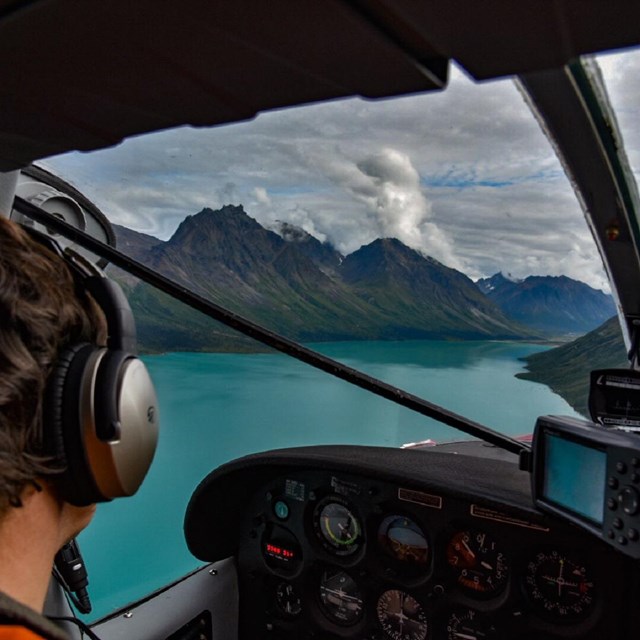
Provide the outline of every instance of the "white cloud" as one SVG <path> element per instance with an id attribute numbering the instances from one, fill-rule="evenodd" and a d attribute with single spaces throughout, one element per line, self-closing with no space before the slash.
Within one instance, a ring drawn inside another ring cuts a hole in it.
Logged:
<path id="1" fill-rule="evenodd" d="M 277 219 L 296 224 L 321 239 L 327 239 L 345 254 L 381 236 L 394 236 L 473 277 L 488 276 L 500 270 L 519 276 L 563 273 L 602 287 L 603 275 L 598 256 L 573 193 L 552 150 L 513 84 L 508 80 L 475 84 L 454 69 L 449 89 L 443 92 L 394 100 L 368 101 L 353 99 L 264 114 L 250 122 L 208 129 L 181 128 L 132 139 L 115 148 L 89 154 L 70 154 L 49 160 L 46 165 L 71 181 L 115 221 L 167 239 L 182 219 L 206 206 L 216 208 L 228 203 L 243 204 L 250 215 L 267 226 Z M 640 55 L 631 58 L 605 58 L 604 73 L 614 82 L 610 88 L 631 160 L 636 169 L 640 163 L 640 131 L 637 127 L 640 86 Z"/>
<path id="2" fill-rule="evenodd" d="M 383 148 L 379 152 L 356 163 L 343 162 L 335 164 L 332 169 L 332 178 L 349 194 L 356 200 L 363 203 L 369 216 L 369 234 L 375 237 L 396 237 L 409 246 L 435 258 L 455 268 L 463 268 L 461 262 L 455 257 L 450 239 L 430 219 L 431 207 L 421 188 L 419 175 L 406 154 L 391 148 Z"/>
<path id="3" fill-rule="evenodd" d="M 254 187 L 254 193 L 255 197 L 258 203 L 266 205 L 271 205 L 271 200 L 268 194 L 266 189 L 262 187 Z"/>

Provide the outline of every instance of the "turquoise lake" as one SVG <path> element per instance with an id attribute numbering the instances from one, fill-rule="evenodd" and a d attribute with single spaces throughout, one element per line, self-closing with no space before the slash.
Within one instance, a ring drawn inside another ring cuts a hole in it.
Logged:
<path id="1" fill-rule="evenodd" d="M 94 620 L 202 565 L 186 549 L 182 532 L 185 509 L 192 491 L 210 470 L 235 457 L 272 448 L 301 445 L 339 443 L 363 444 L 393 447 L 430 438 L 440 442 L 463 439 L 467 436 L 279 354 L 210 354 L 172 353 L 144 358 L 156 385 L 160 403 L 161 427 L 159 447 L 151 471 L 136 497 L 101 505 L 91 526 L 79 538 L 89 573 Z M 531 433 L 537 416 L 544 414 L 577 415 L 564 401 L 545 386 L 517 379 L 513 375 L 524 368 L 519 358 L 546 348 L 522 343 L 417 341 L 413 342 L 358 342 L 311 345 L 329 356 L 510 436 Z M 224 518 L 224 513 L 213 513 L 210 518 Z"/>

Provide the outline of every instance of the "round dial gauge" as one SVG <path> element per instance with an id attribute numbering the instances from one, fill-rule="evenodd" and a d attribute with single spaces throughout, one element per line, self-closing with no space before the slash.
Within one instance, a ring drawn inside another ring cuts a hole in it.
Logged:
<path id="1" fill-rule="evenodd" d="M 361 538 L 361 527 L 359 521 L 348 506 L 343 502 L 335 498 L 322 500 L 316 509 L 314 521 L 319 539 L 328 550 L 337 555 L 347 555 L 356 551 L 359 546 Z"/>
<path id="2" fill-rule="evenodd" d="M 393 557 L 400 561 L 420 565 L 426 565 L 428 561 L 429 546 L 425 535 L 419 526 L 409 518 L 397 515 L 391 515 L 383 520 L 378 531 L 378 540 L 381 546 Z"/>
<path id="3" fill-rule="evenodd" d="M 388 590 L 381 595 L 377 604 L 377 617 L 386 637 L 396 640 L 424 640 L 427 635 L 427 622 L 425 612 L 417 600 L 410 595 L 400 590 Z"/>
<path id="4" fill-rule="evenodd" d="M 478 530 L 466 530 L 455 533 L 447 545 L 446 555 L 448 563 L 452 569 L 460 586 L 474 595 L 488 597 L 496 594 L 503 589 L 507 581 L 509 569 L 506 557 L 500 550 L 494 540 L 487 534 Z"/>
<path id="5" fill-rule="evenodd" d="M 278 607 L 281 612 L 287 616 L 292 617 L 298 616 L 302 610 L 302 600 L 296 589 L 291 583 L 282 580 L 276 587 L 275 596 Z"/>
<path id="6" fill-rule="evenodd" d="M 495 637 L 495 629 L 483 616 L 472 609 L 461 609 L 451 613 L 448 619 L 446 631 L 447 640 L 489 640 Z"/>
<path id="7" fill-rule="evenodd" d="M 586 618 L 591 612 L 595 604 L 595 587 L 585 564 L 565 553 L 555 550 L 539 553 L 528 563 L 525 581 L 525 589 L 532 603 L 542 614 L 557 620 L 572 620 Z"/>
<path id="8" fill-rule="evenodd" d="M 363 600 L 362 593 L 353 579 L 345 571 L 331 570 L 325 570 L 321 576 L 319 592 L 320 599 L 324 612 L 330 620 L 342 625 L 353 625 L 359 621 L 363 612 Z"/>

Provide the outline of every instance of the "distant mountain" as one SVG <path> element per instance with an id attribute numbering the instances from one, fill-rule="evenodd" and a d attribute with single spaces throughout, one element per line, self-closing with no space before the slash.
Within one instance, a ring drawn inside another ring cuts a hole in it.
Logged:
<path id="1" fill-rule="evenodd" d="M 411 249 L 396 239 L 378 239 L 346 257 L 341 266 L 341 274 L 345 283 L 350 285 L 355 294 L 382 313 L 390 327 L 396 325 L 400 334 L 405 333 L 410 326 L 421 337 L 439 337 L 443 335 L 458 338 L 507 338 L 514 335 L 514 323 L 503 315 L 477 288 L 467 276 Z M 522 334 L 531 333 L 521 327 L 517 330 Z"/>
<path id="2" fill-rule="evenodd" d="M 508 316 L 518 322 L 551 335 L 574 334 L 585 333 L 597 327 L 615 314 L 615 306 L 612 297 L 583 283 L 564 276 L 532 276 L 520 281 L 514 281 L 499 273 L 487 279 L 481 279 L 476 283 L 479 289 Z"/>
<path id="3" fill-rule="evenodd" d="M 157 271 L 219 304 L 269 328 L 301 341 L 432 338 L 437 339 L 479 339 L 532 337 L 532 332 L 507 319 L 495 305 L 484 297 L 467 277 L 413 251 L 397 240 L 378 240 L 343 259 L 334 249 L 292 226 L 280 227 L 282 235 L 266 229 L 248 215 L 241 206 L 226 206 L 216 211 L 207 208 L 184 220 L 167 242 L 116 227 L 116 232 L 122 248 Z M 124 277 L 124 284 L 137 317 L 141 342 L 149 350 L 176 349 L 236 349 L 243 339 L 140 283 Z"/>
<path id="4" fill-rule="evenodd" d="M 588 417 L 588 399 L 590 379 L 590 372 L 595 369 L 608 368 L 628 368 L 629 365 L 618 319 L 613 317 L 595 330 L 571 342 L 550 350 L 534 354 L 525 358 L 527 372 L 517 374 L 517 377 L 545 384 L 561 396 L 578 412 Z"/>

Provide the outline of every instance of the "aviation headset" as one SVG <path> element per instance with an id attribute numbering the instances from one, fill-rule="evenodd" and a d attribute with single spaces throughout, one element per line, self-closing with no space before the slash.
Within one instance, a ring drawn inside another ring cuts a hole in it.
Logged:
<path id="1" fill-rule="evenodd" d="M 32 237 L 62 258 L 70 269 L 77 284 L 91 294 L 106 317 L 108 336 L 106 348 L 89 343 L 72 344 L 61 353 L 51 372 L 43 403 L 43 445 L 45 453 L 54 457 L 64 471 L 54 480 L 64 500 L 79 507 L 134 494 L 141 484 L 151 464 L 157 444 L 159 419 L 156 394 L 146 366 L 137 358 L 136 328 L 132 311 L 120 286 L 80 255 L 68 249 L 63 251 L 55 240 L 30 228 L 26 228 Z"/>

